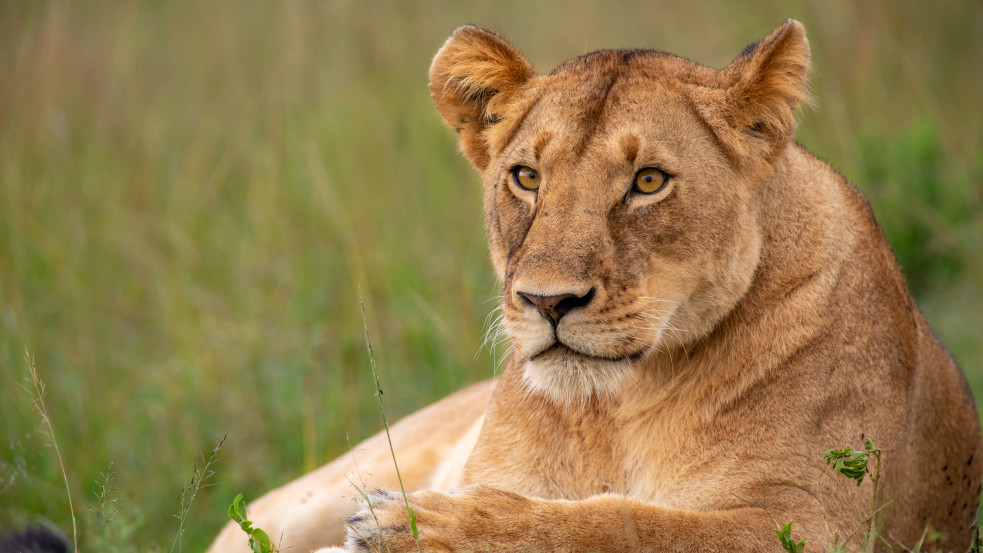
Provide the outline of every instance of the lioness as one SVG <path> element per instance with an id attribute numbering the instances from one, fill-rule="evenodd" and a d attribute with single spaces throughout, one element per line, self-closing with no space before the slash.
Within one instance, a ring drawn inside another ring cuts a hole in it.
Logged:
<path id="1" fill-rule="evenodd" d="M 863 198 L 841 175 L 793 141 L 796 108 L 805 98 L 810 51 L 801 24 L 790 20 L 719 71 L 657 51 L 619 50 L 589 53 L 540 76 L 513 46 L 492 31 L 472 26 L 460 27 L 439 51 L 430 70 L 430 90 L 439 113 L 458 133 L 461 149 L 483 178 L 485 218 L 493 265 L 504 286 L 504 323 L 516 351 L 498 382 L 479 384 L 413 415 L 392 429 L 404 478 L 409 494 L 423 551 L 781 551 L 775 528 L 791 521 L 791 537 L 817 552 L 848 539 L 847 549 L 858 549 L 873 491 L 869 477 L 860 485 L 825 470 L 822 452 L 833 447 L 862 447 L 869 436 L 882 451 L 876 502 L 887 504 L 874 521 L 878 532 L 895 550 L 914 546 L 926 529 L 942 532 L 942 550 L 967 550 L 981 486 L 981 437 L 978 417 L 966 381 L 913 302 L 894 257 Z M 396 487 L 385 437 L 376 436 L 358 449 L 359 472 L 347 456 L 249 505 L 251 519 L 300 552 L 340 541 L 355 485 Z M 355 551 L 417 551 L 402 494 L 382 491 L 370 495 L 371 507 L 348 518 L 347 549 Z M 245 536 L 228 527 L 212 549 L 245 549 Z"/>

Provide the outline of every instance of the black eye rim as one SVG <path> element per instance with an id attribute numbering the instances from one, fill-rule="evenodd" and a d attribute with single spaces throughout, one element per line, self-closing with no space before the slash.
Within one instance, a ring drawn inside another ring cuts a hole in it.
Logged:
<path id="1" fill-rule="evenodd" d="M 538 187 L 534 189 L 525 187 L 520 181 L 518 175 L 519 171 L 523 169 L 528 169 L 536 175 L 532 178 L 539 178 L 541 181 L 540 171 L 528 165 L 517 164 L 510 169 L 510 173 L 513 183 L 522 190 L 535 193 L 540 189 Z"/>
<path id="2" fill-rule="evenodd" d="M 647 166 L 639 169 L 633 176 L 630 192 L 633 194 L 644 196 L 654 196 L 665 190 L 668 185 L 674 176 L 660 167 L 656 166 Z M 649 192 L 645 192 L 639 189 L 637 185 L 637 181 L 641 173 L 649 170 L 654 170 L 660 172 L 664 178 L 662 185 L 656 190 Z"/>

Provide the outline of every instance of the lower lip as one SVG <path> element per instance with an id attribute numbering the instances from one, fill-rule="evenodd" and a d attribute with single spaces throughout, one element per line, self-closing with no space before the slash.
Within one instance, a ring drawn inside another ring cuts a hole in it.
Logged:
<path id="1" fill-rule="evenodd" d="M 554 351 L 561 352 L 565 352 L 569 354 L 590 359 L 594 359 L 599 361 L 618 362 L 639 359 L 644 355 L 646 350 L 642 349 L 638 351 L 628 355 L 616 358 L 602 357 L 583 353 L 573 349 L 561 342 L 557 341 L 552 345 L 538 354 L 532 357 L 534 359 Z"/>

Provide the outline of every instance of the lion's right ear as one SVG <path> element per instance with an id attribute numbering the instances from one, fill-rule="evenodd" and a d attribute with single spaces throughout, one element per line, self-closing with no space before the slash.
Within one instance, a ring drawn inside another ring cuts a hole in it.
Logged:
<path id="1" fill-rule="evenodd" d="M 458 28 L 438 52 L 432 63 L 429 74 L 431 96 L 439 113 L 458 133 L 462 151 L 479 171 L 486 167 L 490 159 L 488 142 L 484 131 L 503 117 L 494 107 L 504 105 L 513 94 L 534 75 L 533 68 L 513 45 L 491 30 L 469 25 Z"/>

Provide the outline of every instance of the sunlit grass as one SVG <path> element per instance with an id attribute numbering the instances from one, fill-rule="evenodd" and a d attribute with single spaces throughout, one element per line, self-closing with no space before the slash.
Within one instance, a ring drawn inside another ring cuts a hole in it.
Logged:
<path id="1" fill-rule="evenodd" d="M 0 464 L 0 527 L 11 527 L 40 512 L 66 529 L 71 520 L 58 466 L 36 430 L 38 418 L 20 389 L 25 345 L 46 371 L 47 401 L 76 498 L 93 498 L 93 484 L 112 463 L 122 519 L 144 521 L 135 534 L 139 543 L 169 545 L 175 534 L 173 511 L 189 458 L 211 447 L 214 437 L 229 433 L 214 486 L 200 493 L 182 541 L 201 548 L 225 521 L 225 508 L 238 491 L 252 498 L 346 450 L 346 433 L 356 440 L 378 430 L 357 290 L 362 289 L 388 411 L 394 418 L 493 372 L 491 355 L 474 356 L 496 288 L 487 260 L 477 178 L 457 153 L 453 135 L 434 114 L 425 85 L 430 58 L 456 25 L 473 22 L 491 25 L 513 40 L 541 70 L 593 48 L 628 46 L 660 48 L 718 66 L 791 15 L 805 22 L 816 64 L 813 86 L 819 107 L 803 114 L 799 139 L 867 191 L 932 326 L 951 347 L 977 390 L 983 391 L 983 357 L 976 338 L 983 325 L 983 110 L 976 109 L 983 84 L 983 8 L 974 3 L 948 8 L 912 2 L 824 3 L 813 8 L 776 0 L 751 11 L 723 1 L 692 7 L 635 1 L 615 7 L 587 2 L 325 2 L 56 2 L 13 0 L 0 3 Z M 96 523 L 79 508 L 79 525 Z"/>

